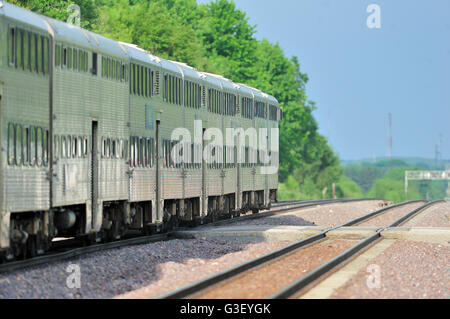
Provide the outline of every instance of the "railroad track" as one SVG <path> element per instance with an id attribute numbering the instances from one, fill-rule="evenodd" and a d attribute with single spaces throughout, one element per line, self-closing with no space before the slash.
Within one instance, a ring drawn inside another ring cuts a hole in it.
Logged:
<path id="1" fill-rule="evenodd" d="M 418 204 L 425 201 L 410 201 L 404 203 L 388 206 L 349 221 L 341 225 L 326 229 L 315 235 L 306 238 L 270 253 L 183 287 L 159 297 L 163 299 L 169 299 L 192 298 L 196 299 L 207 298 L 220 298 L 239 299 L 248 297 L 243 295 L 231 296 L 239 291 L 239 287 L 251 286 L 254 282 L 269 281 L 274 284 L 279 281 L 270 276 L 271 266 L 278 266 L 279 271 L 274 273 L 276 277 L 281 271 L 287 271 L 288 267 L 283 267 L 283 262 L 292 262 L 292 256 L 299 255 L 309 250 L 315 260 L 314 250 L 321 245 L 332 243 L 332 239 L 327 239 L 327 233 L 343 227 L 361 225 L 370 221 L 374 221 L 381 216 L 388 217 L 396 211 L 405 209 L 407 205 Z M 288 282 L 281 288 L 271 288 L 276 290 L 265 296 L 260 295 L 249 298 L 270 298 L 274 299 L 291 297 L 321 277 L 334 269 L 371 244 L 381 238 L 381 232 L 400 225 L 412 217 L 430 206 L 443 201 L 437 201 L 426 203 L 408 211 L 395 220 L 377 228 L 375 233 L 355 243 L 345 243 L 338 253 L 322 262 L 304 274 L 299 274 L 296 268 L 295 279 Z M 253 285 L 254 289 L 258 285 Z"/>
<path id="2" fill-rule="evenodd" d="M 27 267 L 36 266 L 79 256 L 95 252 L 101 251 L 133 245 L 137 245 L 173 239 L 172 232 L 166 233 L 147 236 L 134 236 L 130 238 L 118 241 L 81 247 L 77 247 L 81 243 L 77 240 L 68 240 L 56 243 L 55 248 L 46 254 L 28 259 L 8 262 L 0 264 L 0 273 L 5 273 Z M 321 200 L 299 201 L 289 201 L 276 203 L 270 211 L 254 214 L 246 215 L 232 219 L 222 220 L 212 223 L 207 224 L 204 226 L 219 225 L 236 222 L 236 221 L 259 218 L 285 213 L 295 209 L 340 202 L 362 201 L 371 199 L 339 199 L 335 200 Z"/>

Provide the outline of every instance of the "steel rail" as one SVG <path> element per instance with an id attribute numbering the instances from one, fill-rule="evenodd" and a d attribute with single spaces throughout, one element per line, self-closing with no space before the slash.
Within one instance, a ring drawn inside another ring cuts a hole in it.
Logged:
<path id="1" fill-rule="evenodd" d="M 159 234 L 148 236 L 143 236 L 112 242 L 71 249 L 61 252 L 51 252 L 45 255 L 40 256 L 28 259 L 9 262 L 0 265 L 0 273 L 4 273 L 9 272 L 26 267 L 36 266 L 65 259 L 71 258 L 90 253 L 96 252 L 127 246 L 143 244 L 167 240 L 171 239 L 171 233 L 165 233 L 163 234 Z"/>
<path id="2" fill-rule="evenodd" d="M 363 220 L 371 218 L 376 215 L 401 206 L 422 201 L 410 201 L 388 206 L 367 214 L 335 227 L 327 228 L 319 233 L 300 240 L 287 246 L 233 267 L 195 282 L 187 285 L 168 293 L 162 295 L 156 298 L 163 299 L 178 299 L 185 298 L 233 277 L 248 270 L 287 254 L 293 251 L 326 238 L 326 234 L 330 231 L 343 227 L 352 225 Z"/>
<path id="3" fill-rule="evenodd" d="M 257 219 L 273 216 L 293 210 L 301 208 L 305 208 L 312 207 L 320 205 L 325 205 L 337 203 L 343 203 L 363 201 L 370 201 L 381 200 L 379 199 L 369 199 L 366 198 L 362 199 L 329 199 L 325 200 L 305 201 L 300 201 L 297 203 L 290 203 L 270 210 L 266 212 L 261 212 L 257 214 L 252 214 L 229 219 L 222 220 L 198 226 L 220 226 L 233 223 L 237 221 L 241 221 Z"/>
<path id="4" fill-rule="evenodd" d="M 172 239 L 175 236 L 172 236 L 173 232 L 148 236 L 138 236 L 131 238 L 118 241 L 101 244 L 96 244 L 84 247 L 68 248 L 77 243 L 77 240 L 68 240 L 63 243 L 57 241 L 53 248 L 54 250 L 49 252 L 44 255 L 22 260 L 7 262 L 0 264 L 0 273 L 7 273 L 22 268 L 40 265 L 61 260 L 75 257 L 90 253 L 128 246 L 132 245 L 136 245 Z M 305 204 L 297 204 L 291 208 L 292 204 L 284 204 L 277 208 L 273 214 L 302 207 L 306 207 Z M 261 214 L 254 214 L 256 215 L 244 216 L 233 219 L 211 223 L 202 226 L 213 226 L 223 222 L 229 221 L 233 222 L 250 217 L 256 216 Z M 322 199 L 317 201 L 307 201 L 307 207 L 318 205 L 325 202 Z M 271 213 L 272 212 L 261 213 L 262 217 L 269 216 L 264 214 Z M 326 200 L 326 204 L 331 200 Z M 306 201 L 297 201 L 303 203 Z M 358 199 L 350 199 L 353 201 Z M 182 228 L 176 229 L 181 230 Z"/>
<path id="5" fill-rule="evenodd" d="M 381 233 L 386 230 L 392 227 L 398 226 L 411 217 L 429 207 L 443 201 L 439 200 L 438 201 L 428 202 L 406 214 L 388 226 L 377 229 L 376 233 L 366 238 L 342 253 L 328 261 L 292 283 L 283 289 L 272 295 L 269 299 L 285 299 L 290 297 L 297 293 L 308 285 L 336 267 L 349 259 L 375 241 L 381 239 Z"/>

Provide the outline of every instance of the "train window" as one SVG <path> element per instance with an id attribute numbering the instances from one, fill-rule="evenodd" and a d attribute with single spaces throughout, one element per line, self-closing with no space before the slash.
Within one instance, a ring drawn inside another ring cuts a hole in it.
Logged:
<path id="1" fill-rule="evenodd" d="M 148 97 L 148 69 L 146 68 L 143 70 L 145 71 L 144 82 L 145 91 L 144 93 L 145 97 Z"/>
<path id="2" fill-rule="evenodd" d="M 122 147 L 123 157 L 122 155 L 123 159 L 128 160 L 128 140 L 126 139 L 122 142 L 124 142 L 123 149 Z"/>
<path id="3" fill-rule="evenodd" d="M 113 59 L 111 59 L 110 68 L 110 78 L 111 80 L 115 80 L 116 76 L 116 61 Z"/>
<path id="4" fill-rule="evenodd" d="M 67 158 L 71 158 L 72 156 L 72 140 L 71 136 L 67 136 L 66 141 L 66 154 Z"/>
<path id="5" fill-rule="evenodd" d="M 36 35 L 37 48 L 36 63 L 36 72 L 39 73 L 43 73 L 43 67 L 42 63 L 43 59 L 43 49 L 42 42 L 39 37 L 40 36 Z"/>
<path id="6" fill-rule="evenodd" d="M 23 163 L 24 165 L 28 165 L 29 163 L 29 156 L 30 158 L 28 143 L 30 131 L 29 127 L 25 127 L 23 131 L 22 141 L 23 149 Z"/>
<path id="7" fill-rule="evenodd" d="M 108 58 L 106 58 L 106 68 L 105 73 L 106 71 L 106 76 L 104 77 L 109 78 L 110 78 L 110 70 L 111 60 Z"/>
<path id="8" fill-rule="evenodd" d="M 84 64 L 85 66 L 85 53 L 84 51 L 80 51 L 79 58 L 79 70 L 81 71 L 85 71 Z"/>
<path id="9" fill-rule="evenodd" d="M 140 94 L 141 96 L 145 96 L 144 79 L 144 75 L 145 69 L 142 65 L 140 68 L 140 73 L 141 71 L 140 76 Z"/>
<path id="10" fill-rule="evenodd" d="M 124 158 L 123 147 L 124 147 L 123 142 L 122 138 L 121 140 L 120 138 L 117 142 L 117 158 L 122 159 Z"/>
<path id="11" fill-rule="evenodd" d="M 83 62 L 84 68 L 84 72 L 88 72 L 88 52 L 84 52 L 83 57 L 84 55 L 84 64 Z"/>
<path id="12" fill-rule="evenodd" d="M 9 57 L 8 60 L 10 65 L 13 66 L 15 65 L 15 61 L 16 43 L 16 37 L 15 39 L 16 30 L 14 27 L 10 27 L 9 29 L 8 36 L 8 53 Z"/>
<path id="13" fill-rule="evenodd" d="M 97 53 L 92 53 L 92 75 L 96 76 L 97 74 L 97 68 L 98 60 L 97 62 L 98 58 Z"/>
<path id="14" fill-rule="evenodd" d="M 134 137 L 130 137 L 130 166 L 133 167 L 134 165 Z"/>
<path id="15" fill-rule="evenodd" d="M 61 158 L 66 158 L 66 138 L 65 136 L 61 136 Z"/>
<path id="16" fill-rule="evenodd" d="M 135 77 L 135 72 L 136 72 L 135 68 L 135 64 L 132 64 L 131 67 L 131 82 L 130 84 L 131 92 L 129 93 L 136 94 L 136 90 Z"/>
<path id="17" fill-rule="evenodd" d="M 111 140 L 112 139 L 108 138 L 106 140 L 106 156 L 107 158 L 111 158 L 112 157 L 111 154 Z"/>
<path id="18" fill-rule="evenodd" d="M 171 77 L 169 76 L 167 76 L 166 90 L 167 94 L 166 92 L 166 98 L 167 102 L 171 103 L 171 85 L 170 87 L 171 81 Z"/>
<path id="19" fill-rule="evenodd" d="M 146 158 L 147 158 L 146 154 L 147 150 L 147 146 L 146 139 L 144 138 L 139 138 L 139 166 L 144 167 L 146 166 Z"/>
<path id="20" fill-rule="evenodd" d="M 105 57 L 102 56 L 102 77 L 105 78 L 106 76 L 106 61 Z"/>
<path id="21" fill-rule="evenodd" d="M 72 146 L 71 150 L 72 158 L 77 158 L 78 152 L 78 138 L 75 136 L 73 136 L 72 139 Z"/>
<path id="22" fill-rule="evenodd" d="M 55 66 L 59 67 L 61 63 L 61 47 L 58 43 L 58 45 L 55 45 Z"/>
<path id="23" fill-rule="evenodd" d="M 48 150 L 49 136 L 49 132 L 46 128 L 43 132 L 43 162 L 44 166 L 47 166 L 48 164 Z"/>
<path id="24" fill-rule="evenodd" d="M 33 72 L 37 72 L 36 69 L 36 55 L 37 57 L 36 48 L 37 50 L 36 41 L 36 35 L 32 33 L 31 32 L 29 36 L 30 46 L 30 70 Z"/>
<path id="25" fill-rule="evenodd" d="M 14 151 L 15 149 L 15 128 L 13 123 L 9 123 L 8 126 L 8 164 L 10 165 L 14 165 L 15 159 Z"/>
<path id="26" fill-rule="evenodd" d="M 65 47 L 63 47 L 62 52 L 62 66 L 65 67 L 67 66 L 67 48 Z"/>
<path id="27" fill-rule="evenodd" d="M 68 69 L 72 69 L 73 54 L 73 50 L 72 48 L 68 48 L 68 52 L 67 57 L 68 61 L 67 66 Z"/>
<path id="28" fill-rule="evenodd" d="M 116 145 L 115 144 L 115 140 L 113 139 L 109 139 L 110 141 L 110 156 L 108 157 L 113 158 L 115 158 L 115 149 Z"/>
<path id="29" fill-rule="evenodd" d="M 29 47 L 30 49 L 29 42 L 29 37 L 30 35 L 28 31 L 24 31 L 23 38 L 23 59 L 24 69 L 29 71 L 30 67 L 29 62 Z"/>
<path id="30" fill-rule="evenodd" d="M 85 156 L 83 157 L 87 157 L 88 153 L 88 138 L 86 137 L 84 137 L 84 142 L 83 140 L 84 146 L 83 151 L 84 151 L 83 155 Z"/>
<path id="31" fill-rule="evenodd" d="M 36 132 L 36 150 L 37 156 L 36 154 L 37 162 L 37 166 L 41 166 L 42 165 L 43 153 L 43 147 L 42 149 L 43 141 L 43 132 L 41 127 L 37 127 Z"/>
<path id="32" fill-rule="evenodd" d="M 23 68 L 23 30 L 17 29 L 16 30 L 16 67 L 24 69 Z"/>
<path id="33" fill-rule="evenodd" d="M 75 151 L 74 157 L 80 158 L 81 157 L 83 152 L 82 149 L 82 145 L 83 145 L 82 141 L 82 137 L 78 136 L 79 137 L 74 137 Z M 76 140 L 76 144 L 75 142 Z"/>
<path id="34" fill-rule="evenodd" d="M 168 76 L 166 75 L 164 75 L 164 91 L 163 95 L 164 101 L 166 101 L 167 103 L 168 93 L 167 95 L 168 89 Z"/>
<path id="35" fill-rule="evenodd" d="M 48 74 L 49 72 L 49 39 L 45 37 L 42 37 L 43 47 L 43 72 L 44 74 Z"/>
<path id="36" fill-rule="evenodd" d="M 154 165 L 155 149 L 155 145 L 154 140 L 155 139 L 151 138 L 149 140 L 149 155 L 150 167 L 153 167 Z"/>
<path id="37" fill-rule="evenodd" d="M 188 81 L 185 81 L 184 89 L 184 93 L 185 105 L 186 106 L 190 107 L 190 83 L 192 82 Z"/>
<path id="38" fill-rule="evenodd" d="M 77 71 L 78 69 L 78 51 L 79 50 L 75 49 L 73 51 L 73 67 L 74 71 Z"/>
<path id="39" fill-rule="evenodd" d="M 179 79 L 177 78 L 175 78 L 175 104 L 179 104 Z"/>
<path id="40" fill-rule="evenodd" d="M 23 130 L 22 125 L 18 124 L 16 125 L 15 136 L 15 164 L 18 165 L 22 165 L 23 153 L 23 141 L 22 136 Z"/>
<path id="41" fill-rule="evenodd" d="M 134 165 L 135 167 L 139 167 L 141 163 L 140 162 L 140 139 L 137 137 L 135 137 L 134 142 Z"/>
<path id="42" fill-rule="evenodd" d="M 170 156 L 169 151 L 170 147 L 169 142 L 168 140 L 164 140 L 164 166 L 168 168 L 170 165 Z"/>
<path id="43" fill-rule="evenodd" d="M 138 64 L 136 67 L 137 67 L 136 77 L 137 87 L 137 91 L 136 93 L 139 97 L 141 94 L 141 68 Z"/>
<path id="44" fill-rule="evenodd" d="M 33 126 L 31 126 L 30 129 L 30 133 L 29 144 L 28 149 L 29 147 L 30 157 L 30 165 L 33 166 L 36 164 L 36 128 Z"/>
<path id="45" fill-rule="evenodd" d="M 54 138 L 54 159 L 57 159 L 60 151 L 60 139 L 58 135 L 55 135 Z"/>
<path id="46" fill-rule="evenodd" d="M 178 91 L 178 104 L 181 105 L 182 105 L 182 80 L 179 78 L 177 78 L 177 83 L 178 83 L 177 87 Z"/>
<path id="47" fill-rule="evenodd" d="M 37 165 L 40 166 L 42 165 L 43 159 L 44 150 L 43 147 L 44 142 L 43 141 L 43 131 L 41 127 L 37 127 L 39 128 L 36 128 L 36 149 L 37 157 L 36 155 L 37 161 Z"/>

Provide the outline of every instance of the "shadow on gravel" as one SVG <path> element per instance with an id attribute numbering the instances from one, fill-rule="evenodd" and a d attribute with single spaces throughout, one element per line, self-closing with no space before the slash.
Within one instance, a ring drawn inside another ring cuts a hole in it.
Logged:
<path id="1" fill-rule="evenodd" d="M 206 239 L 199 239 L 175 240 L 121 248 L 95 253 L 47 265 L 24 269 L 0 275 L 0 298 L 109 298 L 147 286 L 161 279 L 177 282 L 194 273 L 202 273 L 202 267 L 225 255 L 246 250 L 248 246 L 263 241 L 259 237 L 246 240 L 234 240 Z M 275 218 L 269 218 L 250 220 L 228 225 L 252 225 L 275 226 L 285 225 L 304 226 L 314 226 L 314 224 L 301 218 L 293 216 L 282 216 Z M 72 269 L 79 269 L 79 282 L 77 277 L 78 273 Z M 77 285 L 78 281 L 80 288 L 69 288 Z M 75 265 L 71 270 L 69 265 Z"/>

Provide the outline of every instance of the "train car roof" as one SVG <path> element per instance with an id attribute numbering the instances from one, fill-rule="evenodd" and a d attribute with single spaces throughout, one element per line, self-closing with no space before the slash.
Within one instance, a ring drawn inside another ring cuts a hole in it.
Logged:
<path id="1" fill-rule="evenodd" d="M 265 93 L 258 89 L 245 84 L 239 84 L 247 88 L 253 92 L 254 96 L 267 101 L 272 102 L 278 105 L 278 101 L 272 96 L 266 93 Z"/>
<path id="2" fill-rule="evenodd" d="M 161 58 L 155 56 L 151 54 L 147 51 L 133 44 L 123 42 L 119 42 L 119 44 L 125 48 L 129 57 L 130 58 L 134 60 L 140 61 L 160 67 L 161 65 Z"/>
<path id="3" fill-rule="evenodd" d="M 32 26 L 40 29 L 48 33 L 48 27 L 43 20 L 44 16 L 34 13 L 30 11 L 14 5 L 10 4 L 6 2 L 0 1 L 0 14 L 4 16 L 21 22 Z"/>
<path id="4" fill-rule="evenodd" d="M 64 41 L 88 48 L 90 48 L 94 51 L 98 51 L 119 57 L 127 58 L 127 51 L 120 47 L 119 43 L 103 36 L 86 30 L 80 27 L 63 22 L 50 18 L 45 17 L 54 31 L 55 40 L 60 41 Z"/>
<path id="5" fill-rule="evenodd" d="M 129 58 L 160 66 L 162 69 L 179 74 L 183 73 L 187 77 L 192 78 L 219 88 L 225 88 L 273 102 L 278 106 L 278 101 L 273 97 L 257 89 L 244 84 L 237 84 L 222 76 L 205 72 L 201 72 L 190 66 L 185 63 L 163 59 L 155 56 L 135 45 L 122 42 L 115 41 L 73 25 L 38 14 L 8 3 L 0 1 L 0 14 L 12 19 L 19 21 L 26 21 L 25 23 L 40 29 L 48 33 L 50 27 L 54 33 L 55 39 L 61 41 L 67 41 L 93 50 L 124 58 Z"/>
<path id="6" fill-rule="evenodd" d="M 221 84 L 222 88 L 223 88 L 236 91 L 238 88 L 231 80 L 224 77 L 223 76 L 209 73 L 204 73 L 208 76 L 217 80 Z"/>

